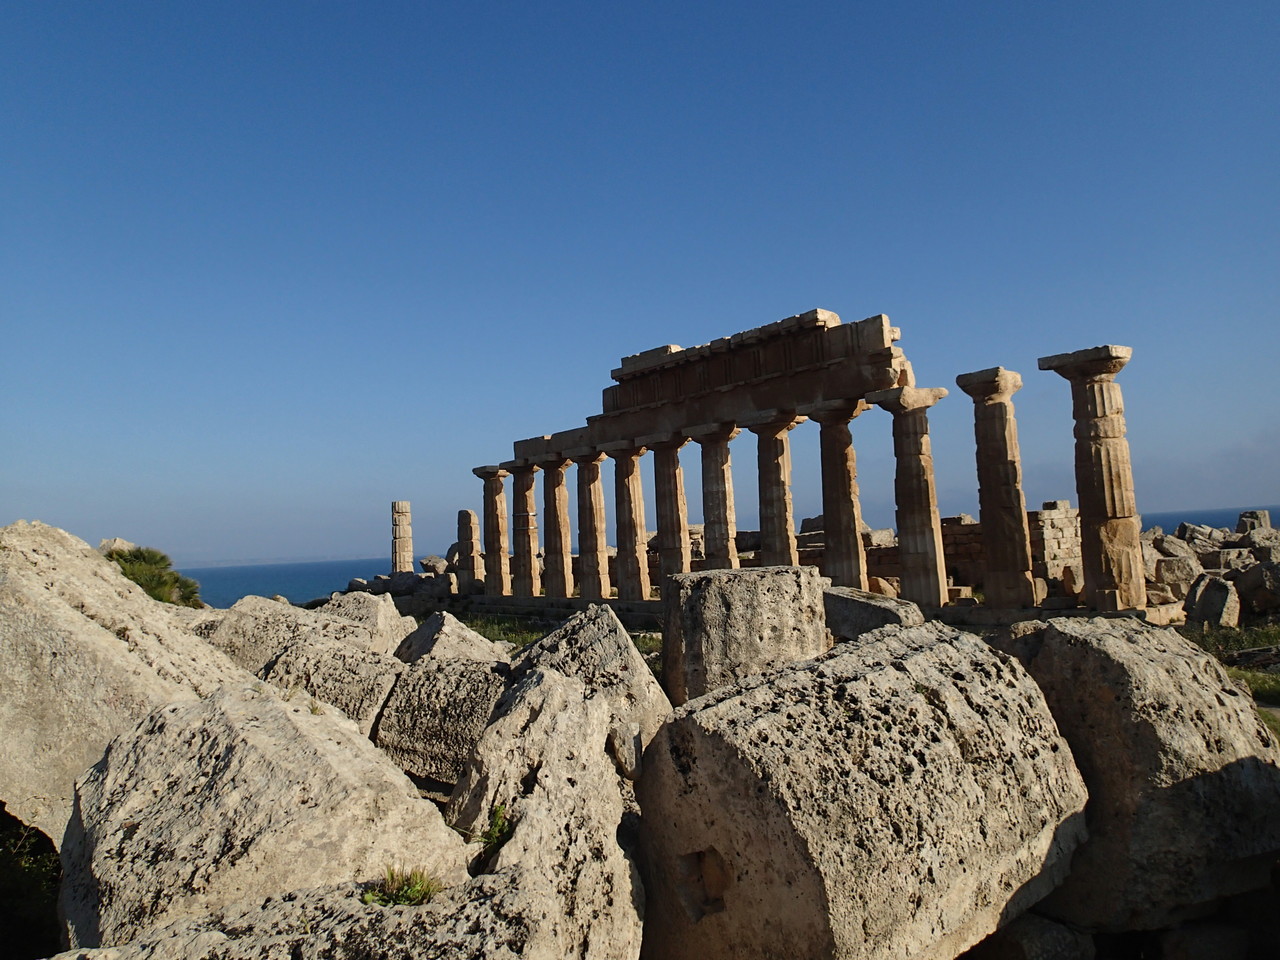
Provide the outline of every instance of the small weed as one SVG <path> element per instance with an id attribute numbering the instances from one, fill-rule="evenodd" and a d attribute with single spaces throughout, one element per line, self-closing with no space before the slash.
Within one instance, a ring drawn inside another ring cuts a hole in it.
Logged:
<path id="1" fill-rule="evenodd" d="M 491 808 L 488 827 L 476 838 L 483 846 L 482 857 L 487 860 L 500 849 L 503 844 L 509 839 L 514 826 L 507 818 L 505 804 L 496 804 Z"/>
<path id="2" fill-rule="evenodd" d="M 323 706 L 313 698 L 310 701 L 309 709 L 311 714 L 316 715 L 321 715 L 325 712 Z"/>
<path id="3" fill-rule="evenodd" d="M 362 895 L 362 901 L 366 904 L 375 904 L 383 906 L 417 906 L 427 903 L 444 888 L 443 884 L 418 867 L 407 871 L 388 865 L 381 880 Z"/>

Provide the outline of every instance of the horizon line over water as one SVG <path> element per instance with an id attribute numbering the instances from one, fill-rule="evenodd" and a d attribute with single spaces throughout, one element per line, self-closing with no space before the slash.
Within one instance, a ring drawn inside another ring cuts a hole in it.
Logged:
<path id="1" fill-rule="evenodd" d="M 353 578 L 371 579 L 378 575 L 391 573 L 390 557 L 360 559 L 193 566 L 179 566 L 179 572 L 200 582 L 200 599 L 213 607 L 226 608 L 247 595 L 268 596 L 283 595 L 293 603 L 303 603 L 344 589 Z M 1170 533 L 1181 522 L 1234 529 L 1240 513 L 1246 510 L 1269 510 L 1274 521 L 1280 521 L 1280 504 L 1258 506 L 1153 512 L 1142 515 L 1143 530 L 1158 525 Z"/>

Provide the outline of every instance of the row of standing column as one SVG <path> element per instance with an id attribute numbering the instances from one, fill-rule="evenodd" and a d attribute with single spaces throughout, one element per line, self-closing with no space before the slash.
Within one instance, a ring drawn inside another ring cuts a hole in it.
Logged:
<path id="1" fill-rule="evenodd" d="M 688 428 L 681 433 L 605 445 L 601 450 L 572 451 L 547 461 L 475 468 L 485 483 L 484 533 L 486 593 L 497 595 L 568 597 L 576 593 L 593 600 L 613 594 L 609 567 L 601 465 L 606 456 L 615 461 L 615 515 L 617 519 L 616 591 L 621 600 L 649 600 L 651 590 L 639 459 L 649 450 L 654 455 L 659 564 L 663 577 L 692 569 L 687 510 L 679 452 L 691 439 L 700 446 L 704 527 L 704 569 L 737 569 L 736 522 L 729 444 L 740 433 L 738 424 L 713 423 Z M 798 556 L 791 497 L 790 430 L 808 417 L 819 422 L 825 534 L 824 572 L 835 584 L 865 589 L 868 582 L 850 421 L 871 407 L 862 400 L 827 403 L 802 415 L 777 410 L 744 427 L 756 435 L 762 565 L 796 565 Z M 947 599 L 926 410 L 947 391 L 898 388 L 868 397 L 894 414 L 898 522 L 902 539 L 903 597 L 939 606 Z M 572 565 L 566 470 L 572 462 L 577 474 L 579 558 L 577 583 Z M 544 569 L 540 575 L 534 473 L 543 471 Z M 514 554 L 509 558 L 504 479 L 513 476 Z"/>

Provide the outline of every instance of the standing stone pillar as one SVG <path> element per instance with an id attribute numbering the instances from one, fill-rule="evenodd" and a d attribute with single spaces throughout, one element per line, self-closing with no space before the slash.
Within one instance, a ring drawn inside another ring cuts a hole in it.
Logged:
<path id="1" fill-rule="evenodd" d="M 556 598 L 567 598 L 572 596 L 574 591 L 574 580 L 572 570 L 571 537 L 566 476 L 566 469 L 571 461 L 563 459 L 542 462 L 538 466 L 543 470 L 543 486 L 545 537 L 544 554 L 545 561 L 544 582 L 546 596 Z"/>
<path id="2" fill-rule="evenodd" d="M 535 597 L 541 594 L 541 580 L 538 557 L 538 533 L 535 492 L 535 475 L 538 468 L 530 464 L 504 464 L 503 468 L 509 468 L 513 478 L 513 508 L 514 548 L 512 573 L 514 594 L 521 597 Z"/>
<path id="3" fill-rule="evenodd" d="M 678 451 L 689 441 L 683 436 L 660 438 L 645 438 L 644 443 L 654 454 L 655 496 L 658 529 L 657 534 L 662 578 L 673 574 L 691 572 L 691 558 L 687 503 Z"/>
<path id="4" fill-rule="evenodd" d="M 729 442 L 740 433 L 734 424 L 710 424 L 687 430 L 701 448 L 701 467 L 704 534 L 704 569 L 737 569 L 739 564 L 736 542 L 736 518 L 730 458 Z"/>
<path id="5" fill-rule="evenodd" d="M 484 481 L 484 516 L 483 529 L 485 553 L 485 594 L 495 596 L 511 595 L 507 509 L 504 482 L 509 473 L 496 464 L 474 468 L 473 473 Z"/>
<path id="6" fill-rule="evenodd" d="M 1030 541 L 1030 533 L 1023 490 L 1019 447 L 1012 395 L 1023 386 L 1020 374 L 997 367 L 957 376 L 956 384 L 974 400 L 976 452 L 983 559 L 983 592 L 986 605 L 997 608 L 1014 609 L 1036 606 L 1037 600 Z"/>
<path id="7" fill-rule="evenodd" d="M 457 534 L 458 556 L 457 560 L 459 593 L 464 595 L 476 592 L 475 583 L 483 584 L 485 574 L 482 555 L 480 526 L 479 519 L 473 510 L 459 510 L 457 522 Z"/>
<path id="8" fill-rule="evenodd" d="M 605 452 L 615 461 L 615 501 L 617 536 L 617 587 L 619 600 L 650 600 L 650 581 L 647 556 L 647 537 L 639 460 L 645 451 L 644 446 L 610 444 L 604 447 Z"/>
<path id="9" fill-rule="evenodd" d="M 866 400 L 890 412 L 893 416 L 896 515 L 901 569 L 901 598 L 932 607 L 939 607 L 947 603 L 948 593 L 928 425 L 927 410 L 949 392 L 944 388 L 897 387 L 868 394 Z"/>
<path id="10" fill-rule="evenodd" d="M 820 425 L 820 444 L 824 539 L 823 574 L 831 579 L 833 585 L 867 590 L 866 558 L 861 533 L 862 520 L 856 474 L 856 461 L 849 421 L 871 408 L 862 400 L 823 405 L 809 413 Z"/>
<path id="11" fill-rule="evenodd" d="M 1100 611 L 1146 608 L 1145 571 L 1140 542 L 1140 518 L 1137 513 L 1128 443 L 1125 434 L 1122 393 L 1114 378 L 1132 357 L 1131 347 L 1108 345 L 1038 359 L 1039 369 L 1055 371 L 1070 382 L 1073 401 L 1076 482 L 1081 524 L 1081 544 L 1085 603 Z"/>
<path id="12" fill-rule="evenodd" d="M 414 564 L 411 522 L 411 509 L 409 501 L 392 501 L 392 512 L 393 537 L 392 546 L 392 573 L 414 572 Z"/>
<path id="13" fill-rule="evenodd" d="M 792 514 L 791 477 L 791 462 L 788 433 L 805 418 L 791 413 L 776 411 L 778 415 L 765 422 L 745 425 L 757 437 L 758 453 L 760 531 L 761 538 L 760 561 L 762 566 L 794 566 L 798 564 L 798 554 Z"/>
<path id="14" fill-rule="evenodd" d="M 601 481 L 600 464 L 605 458 L 603 453 L 592 452 L 585 455 L 572 457 L 577 467 L 578 533 L 580 568 L 580 596 L 589 599 L 607 599 L 612 593 L 608 565 L 603 486 Z"/>

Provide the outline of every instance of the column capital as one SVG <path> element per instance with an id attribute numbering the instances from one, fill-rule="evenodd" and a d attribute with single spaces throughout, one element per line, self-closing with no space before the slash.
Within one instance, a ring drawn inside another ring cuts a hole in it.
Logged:
<path id="1" fill-rule="evenodd" d="M 1087 382 L 1110 381 L 1128 363 L 1132 355 L 1132 347 L 1112 345 L 1102 345 L 1073 352 L 1038 358 L 1039 370 L 1052 370 L 1071 382 Z"/>
<path id="2" fill-rule="evenodd" d="M 865 398 L 867 402 L 879 406 L 896 416 L 917 410 L 929 409 L 950 392 L 945 388 L 896 387 L 890 389 L 869 393 Z"/>
<path id="3" fill-rule="evenodd" d="M 809 418 L 821 424 L 849 422 L 870 409 L 871 405 L 863 399 L 842 399 L 824 401 L 803 407 L 798 410 Z"/>
<path id="4" fill-rule="evenodd" d="M 643 449 L 653 450 L 664 449 L 680 449 L 689 442 L 689 437 L 683 433 L 664 433 L 639 437 L 636 442 Z"/>
<path id="5" fill-rule="evenodd" d="M 728 442 L 735 438 L 741 432 L 735 422 L 717 422 L 696 425 L 684 428 L 683 432 L 693 440 L 699 443 L 721 441 Z"/>
<path id="6" fill-rule="evenodd" d="M 537 464 L 526 460 L 514 460 L 504 462 L 498 466 L 500 469 L 511 474 L 526 473 L 531 473 L 536 472 L 540 469 Z"/>
<path id="7" fill-rule="evenodd" d="M 646 447 L 637 440 L 620 440 L 599 445 L 600 449 L 604 454 L 613 459 L 619 459 L 637 457 L 644 454 Z"/>
<path id="8" fill-rule="evenodd" d="M 472 473 L 479 478 L 484 480 L 495 479 L 504 479 L 510 474 L 503 466 L 497 465 L 486 465 L 473 468 Z"/>
<path id="9" fill-rule="evenodd" d="M 606 459 L 606 455 L 602 452 L 598 450 L 590 448 L 578 448 L 565 451 L 565 456 L 579 466 L 585 465 L 602 463 Z"/>
<path id="10" fill-rule="evenodd" d="M 1023 385 L 1021 376 L 1017 373 L 1001 367 L 995 367 L 956 376 L 956 384 L 978 404 L 994 404 L 1008 401 Z"/>
<path id="11" fill-rule="evenodd" d="M 799 415 L 793 410 L 772 409 L 759 411 L 739 425 L 756 434 L 777 434 L 783 431 L 789 431 L 799 424 L 807 420 L 807 416 Z"/>
<path id="12" fill-rule="evenodd" d="M 536 469 L 540 469 L 544 471 L 558 470 L 567 468 L 573 461 L 565 455 L 557 455 L 537 460 L 533 464 Z"/>

